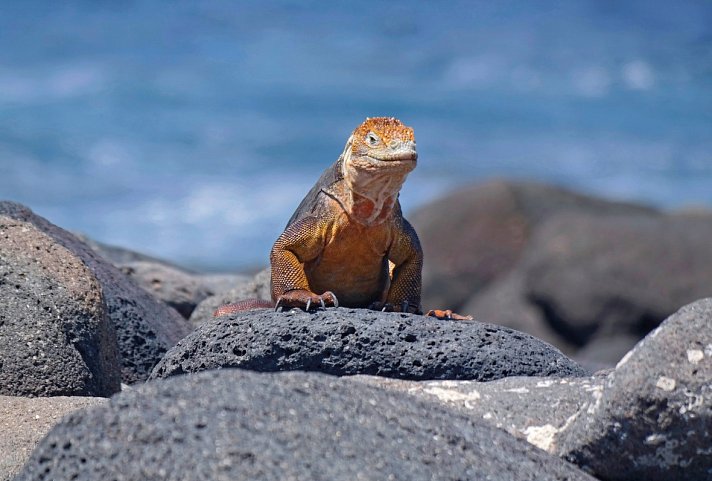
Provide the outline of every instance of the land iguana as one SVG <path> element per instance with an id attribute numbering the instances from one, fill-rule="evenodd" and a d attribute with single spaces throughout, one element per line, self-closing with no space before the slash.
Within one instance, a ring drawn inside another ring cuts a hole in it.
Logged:
<path id="1" fill-rule="evenodd" d="M 423 254 L 416 232 L 402 214 L 398 198 L 400 189 L 407 176 L 416 166 L 418 156 L 413 130 L 394 118 L 379 117 L 366 119 L 350 136 L 341 155 L 335 163 L 326 169 L 295 211 L 271 250 L 271 294 L 273 303 L 252 299 L 220 307 L 213 315 L 218 316 L 253 308 L 265 307 L 309 309 L 328 306 L 358 307 L 379 310 L 421 313 L 421 276 L 423 264 Z M 427 313 L 440 318 L 471 319 L 448 311 L 435 310 Z"/>

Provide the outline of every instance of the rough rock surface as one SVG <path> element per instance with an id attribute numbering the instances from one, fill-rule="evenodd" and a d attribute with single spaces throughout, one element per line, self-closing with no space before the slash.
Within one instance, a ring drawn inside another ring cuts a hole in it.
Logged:
<path id="1" fill-rule="evenodd" d="M 103 258 L 115 266 L 121 269 L 137 263 L 160 266 L 153 272 L 161 273 L 160 267 L 166 268 L 166 272 L 169 276 L 172 272 L 177 271 L 184 276 L 188 276 L 195 281 L 204 289 L 208 291 L 208 295 L 226 291 L 233 287 L 236 283 L 240 283 L 249 279 L 250 275 L 235 273 L 200 273 L 163 259 L 158 258 L 118 246 L 108 245 L 94 240 L 82 234 L 74 233 L 93 250 Z M 151 291 L 146 285 L 142 284 L 140 277 L 136 279 L 146 290 Z M 153 279 L 147 279 L 149 287 Z"/>
<path id="2" fill-rule="evenodd" d="M 182 299 L 186 297 L 186 291 L 191 299 L 197 294 L 197 300 L 195 304 L 206 297 L 231 289 L 234 285 L 249 280 L 251 276 L 245 274 L 226 272 L 215 272 L 207 273 L 197 272 L 174 263 L 125 248 L 106 244 L 96 241 L 82 234 L 75 234 L 99 255 L 132 277 L 142 287 L 171 305 L 174 299 L 169 294 L 173 292 L 177 298 Z M 186 318 L 190 316 L 190 311 L 186 316 L 184 311 L 175 307 Z M 168 286 L 156 286 L 156 282 Z M 201 297 L 203 290 L 207 294 Z"/>
<path id="3" fill-rule="evenodd" d="M 552 451 L 555 437 L 564 429 L 584 404 L 599 396 L 605 378 L 601 376 L 574 378 L 511 377 L 489 382 L 465 381 L 411 381 L 359 375 L 346 378 L 355 382 L 364 383 L 395 391 L 404 392 L 415 397 L 444 404 L 475 420 L 503 430 L 546 451 Z"/>
<path id="4" fill-rule="evenodd" d="M 712 215 L 706 217 L 630 215 L 605 215 L 561 214 L 552 218 L 540 227 L 532 240 L 522 264 L 525 281 L 525 296 L 533 304 L 538 306 L 549 322 L 557 331 L 578 345 L 584 345 L 595 336 L 618 335 L 634 335 L 641 338 L 682 305 L 712 294 L 712 250 L 709 243 L 712 238 Z"/>
<path id="5" fill-rule="evenodd" d="M 129 279 L 121 272 L 98 255 L 74 235 L 52 224 L 22 205 L 10 202 L 0 202 L 0 214 L 18 221 L 30 223 L 60 245 L 80 258 L 98 280 L 101 285 L 109 314 L 116 328 L 122 363 L 122 380 L 128 384 L 146 379 L 151 369 L 168 349 L 192 330 L 192 326 L 173 309 L 156 299 Z"/>
<path id="6" fill-rule="evenodd" d="M 607 378 L 602 390 L 593 401 L 585 405 L 556 442 L 556 452 L 605 480 L 695 480 L 712 479 L 712 300 L 707 298 L 683 307 L 637 345 Z"/>
<path id="7" fill-rule="evenodd" d="M 168 352 L 150 375 L 154 379 L 185 373 L 225 367 L 236 367 L 261 371 L 301 370 L 316 371 L 337 375 L 368 374 L 405 379 L 462 379 L 491 380 L 509 376 L 585 376 L 585 370 L 549 345 L 528 335 L 499 326 L 473 321 L 446 321 L 405 313 L 385 313 L 360 309 L 329 308 L 312 314 L 303 312 L 279 312 L 263 309 L 217 318 L 205 323 Z"/>
<path id="8" fill-rule="evenodd" d="M 51 479 L 56 481 L 109 479 L 136 480 L 154 479 L 195 480 L 329 479 L 458 480 L 468 479 L 594 481 L 575 467 L 497 429 L 473 421 L 443 407 L 379 389 L 312 373 L 261 374 L 238 370 L 221 370 L 150 383 L 112 398 L 108 406 L 71 414 L 40 443 L 16 481 Z"/>
<path id="9" fill-rule="evenodd" d="M 56 423 L 65 415 L 76 410 L 96 405 L 101 405 L 108 402 L 107 398 L 93 397 L 81 397 L 75 396 L 67 397 L 31 398 L 4 396 L 0 396 L 0 481 L 9 481 L 17 474 L 39 442 Z"/>
<path id="10" fill-rule="evenodd" d="M 473 294 L 514 267 L 536 226 L 554 213 L 569 211 L 577 213 L 592 212 L 654 213 L 651 209 L 637 205 L 607 201 L 575 193 L 556 187 L 533 183 L 501 181 L 497 180 L 456 190 L 443 198 L 427 205 L 408 216 L 419 236 L 424 252 L 425 262 L 423 276 L 423 305 L 425 309 L 448 308 L 459 310 Z"/>
<path id="11" fill-rule="evenodd" d="M 194 274 L 178 268 L 168 266 L 158 263 L 143 261 L 125 263 L 120 268 L 124 273 L 157 298 L 177 310 L 184 318 L 188 319 L 198 304 L 208 297 L 215 295 L 214 286 L 233 285 L 248 278 L 244 276 L 234 275 L 206 275 Z"/>
<path id="12" fill-rule="evenodd" d="M 241 282 L 236 283 L 236 286 L 228 290 L 217 293 L 198 304 L 190 318 L 190 321 L 195 327 L 213 318 L 213 313 L 220 306 L 249 298 L 271 300 L 270 283 L 270 269 L 268 268 L 259 272 L 251 279 L 247 279 Z"/>
<path id="13" fill-rule="evenodd" d="M 80 258 L 30 223 L 3 215 L 0 209 L 0 394 L 34 396 L 78 395 L 91 396 L 108 396 L 120 390 L 120 368 L 118 346 L 114 327 L 108 315 L 99 282 Z"/>

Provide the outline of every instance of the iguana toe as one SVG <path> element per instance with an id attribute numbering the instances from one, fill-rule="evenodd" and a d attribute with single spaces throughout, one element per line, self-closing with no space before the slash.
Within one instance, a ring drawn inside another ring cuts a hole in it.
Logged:
<path id="1" fill-rule="evenodd" d="M 338 307 L 338 301 L 336 297 L 331 291 L 327 291 L 320 295 L 304 289 L 295 289 L 284 293 L 278 298 L 275 306 L 275 310 L 287 308 L 300 308 L 309 311 L 319 307 L 323 308 L 330 306 Z"/>
<path id="2" fill-rule="evenodd" d="M 451 309 L 441 310 L 436 309 L 434 310 L 429 310 L 424 316 L 435 317 L 442 320 L 473 320 L 473 316 L 463 316 L 457 313 L 453 313 Z"/>

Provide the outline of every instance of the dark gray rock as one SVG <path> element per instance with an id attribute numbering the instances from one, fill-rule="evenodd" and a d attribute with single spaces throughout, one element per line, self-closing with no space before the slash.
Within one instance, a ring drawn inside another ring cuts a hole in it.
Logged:
<path id="1" fill-rule="evenodd" d="M 122 363 L 122 381 L 128 384 L 146 379 L 151 369 L 168 349 L 192 330 L 191 325 L 173 309 L 156 299 L 137 285 L 115 267 L 98 255 L 74 235 L 52 224 L 22 205 L 10 202 L 0 202 L 0 214 L 18 221 L 30 223 L 57 243 L 80 258 L 100 283 L 108 309 L 108 313 L 116 328 Z"/>
<path id="2" fill-rule="evenodd" d="M 614 366 L 639 342 L 640 337 L 636 335 L 622 334 L 595 337 L 591 340 L 581 349 L 577 351 L 574 358 L 580 363 L 593 371 Z"/>
<path id="3" fill-rule="evenodd" d="M 641 338 L 680 306 L 712 294 L 712 250 L 709 243 L 712 238 L 712 216 L 640 215 L 609 215 L 559 214 L 542 224 L 531 241 L 521 267 L 525 280 L 525 297 L 539 308 L 551 326 L 570 342 L 583 346 L 595 337 L 631 335 Z"/>
<path id="4" fill-rule="evenodd" d="M 571 343 L 551 326 L 539 308 L 528 301 L 525 295 L 525 285 L 522 273 L 516 267 L 513 271 L 495 280 L 486 286 L 465 304 L 459 313 L 472 315 L 476 319 L 483 318 L 500 325 L 530 334 L 555 346 L 567 355 L 571 355 L 577 351 L 577 346 Z"/>
<path id="5" fill-rule="evenodd" d="M 460 310 L 472 295 L 500 276 L 508 272 L 516 265 L 536 225 L 558 212 L 591 213 L 654 213 L 652 209 L 636 205 L 609 201 L 575 193 L 556 187 L 533 183 L 496 180 L 455 190 L 445 197 L 421 208 L 408 216 L 419 236 L 424 252 L 425 263 L 423 275 L 423 305 L 426 309 L 445 308 Z"/>
<path id="6" fill-rule="evenodd" d="M 58 396 L 33 398 L 5 396 L 0 396 L 0 452 L 0 481 L 10 481 L 21 469 L 38 443 L 62 417 L 70 412 L 87 407 L 107 403 L 108 399 L 101 397 Z"/>
<path id="7" fill-rule="evenodd" d="M 556 452 L 605 480 L 709 480 L 712 476 L 712 299 L 704 299 L 682 308 L 646 337 L 624 358 L 606 380 L 603 390 L 590 402 L 583 406 L 578 415 L 558 437 Z"/>
<path id="8" fill-rule="evenodd" d="M 706 240 L 712 236 L 712 212 L 699 210 L 692 213 L 625 212 L 621 213 L 554 213 L 538 224 L 517 265 L 505 275 L 496 279 L 475 294 L 460 311 L 529 333 L 552 344 L 589 367 L 612 367 L 639 340 L 681 305 L 712 294 L 712 253 Z"/>
<path id="9" fill-rule="evenodd" d="M 254 280 L 254 276 L 252 275 L 239 273 L 204 273 L 196 275 L 196 278 L 201 285 L 205 288 L 210 296 L 227 291 L 245 283 Z M 268 286 L 269 284 L 269 275 L 268 277 Z"/>
<path id="10" fill-rule="evenodd" d="M 225 367 L 236 367 L 261 371 L 301 370 L 316 371 L 337 375 L 368 374 L 405 379 L 462 379 L 491 380 L 509 376 L 574 376 L 586 374 L 580 366 L 549 345 L 526 334 L 498 326 L 472 321 L 446 321 L 405 313 L 385 313 L 360 309 L 329 308 L 312 314 L 301 311 L 283 313 L 270 310 L 256 310 L 214 319 L 203 324 L 168 352 L 150 375 L 154 379 L 185 373 Z"/>
<path id="11" fill-rule="evenodd" d="M 125 264 L 119 269 L 152 295 L 172 307 L 187 319 L 198 304 L 211 294 L 197 281 L 196 277 L 179 269 L 152 262 L 140 261 Z"/>
<path id="12" fill-rule="evenodd" d="M 83 234 L 75 233 L 77 237 L 86 243 L 91 249 L 130 277 L 141 287 L 179 312 L 187 320 L 197 305 L 206 298 L 228 290 L 237 284 L 245 282 L 250 278 L 246 275 L 231 273 L 199 273 L 168 261 L 137 252 L 121 247 L 105 244 L 94 240 Z"/>
<path id="13" fill-rule="evenodd" d="M 221 306 L 247 299 L 258 299 L 271 300 L 270 283 L 270 269 L 268 268 L 259 272 L 252 278 L 245 279 L 235 283 L 234 287 L 224 291 L 218 292 L 199 303 L 190 317 L 190 321 L 194 326 L 198 326 L 204 322 L 212 319 L 214 311 Z"/>
<path id="14" fill-rule="evenodd" d="M 345 378 L 354 382 L 370 384 L 385 389 L 397 391 L 422 399 L 443 404 L 472 419 L 506 431 L 514 436 L 525 440 L 545 451 L 553 453 L 555 437 L 564 429 L 585 403 L 590 402 L 600 393 L 605 378 L 600 376 L 569 378 L 512 377 L 488 382 L 466 381 L 411 381 L 359 375 Z"/>
<path id="15" fill-rule="evenodd" d="M 483 425 L 435 404 L 314 373 L 261 374 L 238 370 L 220 370 L 151 383 L 112 398 L 109 405 L 71 414 L 40 443 L 16 481 L 51 479 L 56 481 L 109 479 L 134 480 L 322 480 L 389 479 L 398 480 L 462 480 L 467 479 L 593 481 L 591 477 L 571 465 L 497 429 Z"/>
<path id="16" fill-rule="evenodd" d="M 108 396 L 120 390 L 119 354 L 115 330 L 108 315 L 100 284 L 81 259 L 30 223 L 4 216 L 0 206 L 0 394 L 30 396 Z"/>

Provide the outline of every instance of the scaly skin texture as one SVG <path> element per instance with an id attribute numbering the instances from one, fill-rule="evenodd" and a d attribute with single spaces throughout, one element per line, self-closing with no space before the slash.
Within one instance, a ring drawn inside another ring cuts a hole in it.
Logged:
<path id="1" fill-rule="evenodd" d="M 305 308 L 307 303 L 334 305 L 334 296 L 342 306 L 400 310 L 420 312 L 422 252 L 416 233 L 410 224 L 403 218 L 398 200 L 398 193 L 408 173 L 416 167 L 417 157 L 413 130 L 395 118 L 368 118 L 354 131 L 337 162 L 328 168 L 302 202 L 273 246 L 270 257 L 272 273 L 272 299 L 281 306 Z"/>
<path id="2" fill-rule="evenodd" d="M 421 278 L 423 254 L 416 232 L 402 215 L 397 196 L 407 175 L 416 167 L 417 155 L 413 130 L 394 118 L 379 117 L 367 119 L 353 131 L 339 159 L 327 169 L 299 205 L 271 250 L 271 296 L 277 307 L 296 307 L 308 310 L 313 307 L 334 305 L 421 313 Z M 264 301 L 248 300 L 221 307 L 215 312 L 216 316 L 264 306 Z M 446 310 L 427 313 L 441 318 L 469 319 Z"/>

